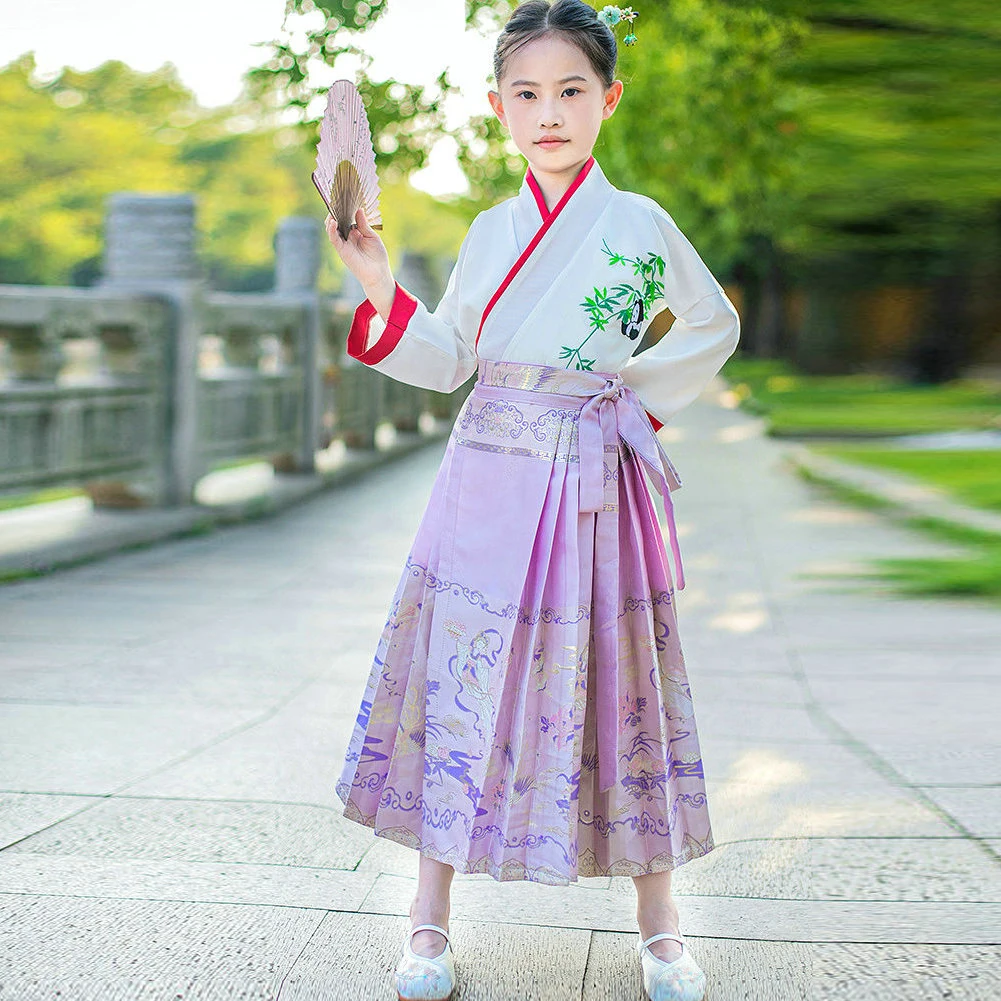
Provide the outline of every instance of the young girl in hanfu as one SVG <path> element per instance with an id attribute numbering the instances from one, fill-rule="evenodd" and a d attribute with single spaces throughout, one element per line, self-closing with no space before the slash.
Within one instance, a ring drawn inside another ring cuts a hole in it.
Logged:
<path id="1" fill-rule="evenodd" d="M 452 392 L 475 373 L 478 380 L 458 415 L 384 629 L 337 788 L 347 817 L 420 852 L 418 885 L 395 982 L 402 999 L 445 999 L 454 987 L 454 959 L 447 935 L 450 885 L 455 871 L 562 885 L 583 876 L 632 876 L 638 895 L 639 954 L 646 992 L 655 1001 L 702 999 L 706 978 L 685 945 L 671 893 L 671 871 L 714 848 L 692 702 L 674 611 L 674 584 L 647 477 L 663 500 L 679 589 L 684 585 L 669 493 L 681 484 L 654 431 L 696 398 L 738 344 L 739 318 L 723 290 L 667 212 L 647 197 L 613 188 L 591 153 L 602 123 L 614 113 L 624 87 L 615 77 L 616 39 L 610 25 L 635 16 L 631 9 L 594 9 L 580 0 L 533 1 L 517 7 L 497 41 L 491 105 L 529 165 L 520 193 L 475 217 L 442 298 L 433 312 L 394 281 L 383 244 L 360 210 L 346 241 L 327 219 L 329 238 L 368 296 L 355 313 L 347 344 L 349 355 L 398 380 L 437 391 Z M 660 342 L 634 356 L 643 331 L 665 306 L 676 319 Z"/>

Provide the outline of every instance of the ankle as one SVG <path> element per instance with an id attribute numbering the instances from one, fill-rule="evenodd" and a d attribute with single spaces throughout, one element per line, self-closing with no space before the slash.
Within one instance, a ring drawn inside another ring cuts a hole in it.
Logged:
<path id="1" fill-rule="evenodd" d="M 436 924 L 447 929 L 447 924 L 450 912 L 450 899 L 448 894 L 417 895 L 413 900 L 410 909 L 410 916 L 413 924 Z"/>
<path id="2" fill-rule="evenodd" d="M 637 901 L 637 916 L 648 916 L 659 917 L 666 916 L 676 917 L 678 914 L 678 907 L 672 897 L 658 899 Z"/>

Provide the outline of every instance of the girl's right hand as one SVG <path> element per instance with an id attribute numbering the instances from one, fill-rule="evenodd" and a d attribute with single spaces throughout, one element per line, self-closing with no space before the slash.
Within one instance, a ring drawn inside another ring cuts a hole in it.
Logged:
<path id="1" fill-rule="evenodd" d="M 358 279 L 368 297 L 385 319 L 395 293 L 395 283 L 389 263 L 388 253 L 378 233 L 369 225 L 363 208 L 359 208 L 355 217 L 356 226 L 351 229 L 346 240 L 341 238 L 334 218 L 328 214 L 324 223 L 329 239 L 343 262 Z"/>

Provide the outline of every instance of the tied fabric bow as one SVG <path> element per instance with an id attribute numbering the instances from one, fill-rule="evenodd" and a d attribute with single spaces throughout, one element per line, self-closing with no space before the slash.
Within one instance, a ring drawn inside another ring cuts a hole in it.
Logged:
<path id="1" fill-rule="evenodd" d="M 580 478 L 580 511 L 597 512 L 595 540 L 595 582 L 592 617 L 598 691 L 596 700 L 599 791 L 604 792 L 618 782 L 618 514 L 618 453 L 620 437 L 647 468 L 663 500 L 679 590 L 685 586 L 683 570 L 670 492 L 681 485 L 680 478 L 667 456 L 633 390 L 617 374 L 606 379 L 604 390 L 595 393 L 582 407 L 579 420 Z"/>

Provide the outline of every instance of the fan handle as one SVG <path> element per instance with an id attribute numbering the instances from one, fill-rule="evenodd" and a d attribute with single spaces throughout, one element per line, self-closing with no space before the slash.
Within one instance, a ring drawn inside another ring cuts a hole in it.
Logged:
<path id="1" fill-rule="evenodd" d="M 333 217 L 334 215 L 327 197 L 317 180 L 316 172 L 314 171 L 310 175 L 314 185 L 325 205 L 330 216 Z M 370 224 L 372 229 L 382 231 L 383 225 L 381 222 L 377 224 Z M 352 223 L 352 229 L 356 224 Z"/>

